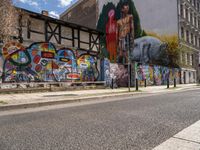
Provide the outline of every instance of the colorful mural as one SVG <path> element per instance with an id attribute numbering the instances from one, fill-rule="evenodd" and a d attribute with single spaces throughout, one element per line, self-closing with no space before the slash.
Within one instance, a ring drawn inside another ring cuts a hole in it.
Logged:
<path id="1" fill-rule="evenodd" d="M 140 37 L 144 35 L 145 35 L 143 31 L 141 29 L 139 17 L 133 2 L 132 0 L 120 0 L 118 4 L 116 5 L 115 5 L 111 2 L 107 3 L 103 8 L 98 20 L 97 28 L 105 33 L 105 37 L 102 37 L 101 42 L 102 48 L 104 51 L 104 56 L 110 59 L 110 61 L 116 63 L 116 62 L 125 64 L 126 62 L 127 64 L 127 53 L 128 45 L 129 41 L 130 43 L 131 48 L 133 45 L 133 41 L 134 37 Z M 138 32 L 133 32 L 136 31 Z"/>
<path id="2" fill-rule="evenodd" d="M 110 66 L 110 79 L 114 79 L 115 84 L 119 87 L 127 87 L 128 85 L 128 67 L 127 69 L 124 65 L 116 64 L 111 63 Z M 111 81 L 110 82 L 111 84 Z"/>
<path id="3" fill-rule="evenodd" d="M 146 80 L 147 81 L 147 85 L 166 85 L 167 83 L 168 78 L 169 80 L 171 85 L 172 84 L 174 83 L 174 78 L 176 78 L 177 83 L 180 83 L 180 69 L 176 68 L 169 68 L 164 66 L 152 65 L 137 65 L 136 69 L 137 73 L 137 78 L 139 82 L 140 85 L 144 85 L 144 81 Z"/>
<path id="4" fill-rule="evenodd" d="M 128 55 L 128 50 L 130 50 L 130 57 L 131 61 L 135 61 L 139 63 L 146 64 L 154 64 L 161 65 L 165 66 L 178 67 L 175 60 L 177 60 L 177 56 L 179 56 L 177 53 L 178 43 L 176 39 L 177 36 L 168 36 L 162 35 L 156 36 L 155 34 L 145 33 L 142 29 L 140 23 L 140 18 L 139 16 L 133 0 L 111 0 L 110 2 L 104 1 L 101 4 L 102 6 L 100 10 L 98 23 L 97 24 L 97 29 L 105 33 L 105 36 L 101 38 L 101 44 L 102 48 L 103 56 L 109 58 L 112 63 L 117 63 L 127 65 Z"/>
<path id="5" fill-rule="evenodd" d="M 176 79 L 177 84 L 180 83 L 180 69 L 176 68 L 169 68 L 164 66 L 152 65 L 147 65 L 137 64 L 137 62 L 135 67 L 136 73 L 136 78 L 138 79 L 140 87 L 145 85 L 145 79 L 148 86 L 149 85 L 166 85 L 169 78 L 170 83 L 171 84 L 175 83 L 174 82 L 175 77 Z M 110 77 L 116 79 L 116 82 L 119 87 L 123 87 L 128 85 L 128 72 L 127 68 L 123 65 L 115 64 L 110 64 Z"/>
<path id="6" fill-rule="evenodd" d="M 103 74 L 104 79 L 103 80 L 105 81 L 107 86 L 110 86 L 111 82 L 110 84 L 111 79 L 110 70 L 110 61 L 108 59 L 104 59 L 103 63 L 102 61 L 103 64 L 102 64 L 104 72 L 103 71 L 104 75 Z"/>
<path id="7" fill-rule="evenodd" d="M 34 43 L 27 48 L 23 47 L 20 43 L 15 42 L 11 42 L 4 45 L 0 57 L 0 76 L 3 82 L 20 82 L 43 81 L 67 81 L 71 80 L 90 81 L 94 81 L 98 79 L 99 73 L 97 68 L 97 64 L 96 57 L 83 52 L 79 55 L 77 50 L 73 50 L 68 48 L 64 48 L 56 50 L 55 46 L 51 43 Z"/>

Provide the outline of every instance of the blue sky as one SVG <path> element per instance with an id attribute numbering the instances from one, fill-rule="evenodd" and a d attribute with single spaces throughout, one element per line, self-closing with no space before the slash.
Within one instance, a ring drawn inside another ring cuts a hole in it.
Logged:
<path id="1" fill-rule="evenodd" d="M 58 18 L 60 14 L 66 10 L 69 5 L 71 5 L 73 3 L 77 1 L 78 0 L 13 0 L 13 2 L 15 6 L 30 10 L 36 12 L 41 13 L 42 10 L 48 10 L 51 17 Z"/>

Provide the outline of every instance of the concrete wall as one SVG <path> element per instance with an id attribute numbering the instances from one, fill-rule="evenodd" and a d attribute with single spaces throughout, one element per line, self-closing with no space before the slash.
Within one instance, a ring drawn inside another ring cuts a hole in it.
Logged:
<path id="1" fill-rule="evenodd" d="M 74 23 L 78 24 L 95 29 L 96 27 L 96 11 L 97 13 L 96 6 L 96 0 L 84 0 L 79 2 L 76 6 L 72 6 L 72 9 L 71 9 L 63 14 L 61 15 L 60 19 L 65 21 Z"/>
<path id="2" fill-rule="evenodd" d="M 142 0 L 134 0 L 135 5 L 140 17 L 141 24 L 144 30 L 148 31 L 152 31 L 156 33 L 163 34 L 174 34 L 174 33 L 178 34 L 178 15 L 177 4 L 177 0 L 146 0 L 142 2 L 140 1 Z"/>
<path id="3" fill-rule="evenodd" d="M 136 8 L 138 12 L 140 19 L 142 27 L 145 31 L 156 32 L 154 33 L 163 34 L 178 34 L 178 19 L 177 12 L 178 14 L 177 7 L 177 0 L 147 0 L 143 1 L 139 0 L 133 0 Z M 118 0 L 98 0 L 99 15 L 101 13 L 103 6 L 103 5 L 109 3 L 107 2 L 111 2 L 116 5 L 120 1 Z"/>

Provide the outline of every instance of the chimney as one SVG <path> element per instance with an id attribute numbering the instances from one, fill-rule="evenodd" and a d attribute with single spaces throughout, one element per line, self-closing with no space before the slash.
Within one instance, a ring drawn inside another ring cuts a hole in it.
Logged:
<path id="1" fill-rule="evenodd" d="M 49 12 L 45 10 L 42 10 L 42 15 L 49 16 Z"/>

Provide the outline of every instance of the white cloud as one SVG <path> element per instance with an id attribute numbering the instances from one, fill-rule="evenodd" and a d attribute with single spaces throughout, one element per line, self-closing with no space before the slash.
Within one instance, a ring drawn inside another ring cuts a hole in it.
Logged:
<path id="1" fill-rule="evenodd" d="M 35 7 L 39 6 L 38 2 L 37 2 L 33 0 L 18 0 L 19 2 L 30 5 L 31 6 L 37 6 Z"/>
<path id="2" fill-rule="evenodd" d="M 50 11 L 49 14 L 51 17 L 55 18 L 59 18 L 59 14 L 58 13 L 54 11 Z"/>
<path id="3" fill-rule="evenodd" d="M 59 0 L 59 6 L 61 7 L 65 7 L 70 5 L 74 0 Z"/>

